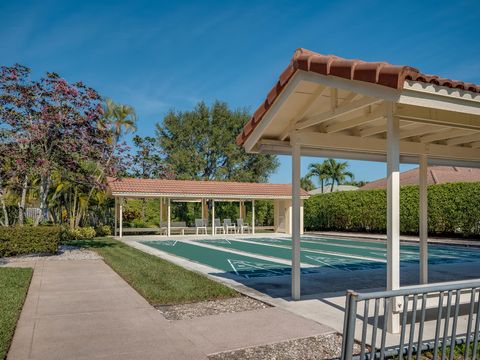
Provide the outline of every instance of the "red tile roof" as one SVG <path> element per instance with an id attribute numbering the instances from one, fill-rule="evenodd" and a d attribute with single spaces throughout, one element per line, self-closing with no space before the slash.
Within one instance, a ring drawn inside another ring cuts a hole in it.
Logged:
<path id="1" fill-rule="evenodd" d="M 290 63 L 280 76 L 278 81 L 272 88 L 268 94 L 266 100 L 260 105 L 242 131 L 238 136 L 236 141 L 238 145 L 242 145 L 260 121 L 295 73 L 300 70 L 349 79 L 372 83 L 397 89 L 401 89 L 405 80 L 411 80 L 421 82 L 430 83 L 451 88 L 457 88 L 462 90 L 480 93 L 480 85 L 445 78 L 433 75 L 429 75 L 422 73 L 417 69 L 409 66 L 393 65 L 386 62 L 367 62 L 359 60 L 346 59 L 333 55 L 324 55 L 301 48 L 296 50 Z"/>
<path id="2" fill-rule="evenodd" d="M 124 178 L 118 179 L 110 178 L 106 180 L 108 188 L 111 193 L 124 194 L 128 193 L 145 194 L 155 194 L 178 195 L 182 197 L 197 196 L 209 196 L 223 198 L 229 197 L 236 198 L 234 197 L 271 198 L 284 198 L 291 197 L 292 188 L 291 184 L 248 183 L 215 181 L 166 180 L 162 179 L 146 179 Z M 301 192 L 301 197 L 309 197 L 308 193 L 302 189 Z"/>
<path id="3" fill-rule="evenodd" d="M 480 182 L 480 169 L 476 168 L 466 168 L 442 166 L 432 166 L 428 168 L 427 177 L 428 184 L 439 184 L 457 182 Z M 400 173 L 400 185 L 419 185 L 419 168 L 416 168 Z M 369 183 L 360 188 L 360 190 L 375 189 L 383 189 L 387 187 L 387 179 L 383 178 Z"/>

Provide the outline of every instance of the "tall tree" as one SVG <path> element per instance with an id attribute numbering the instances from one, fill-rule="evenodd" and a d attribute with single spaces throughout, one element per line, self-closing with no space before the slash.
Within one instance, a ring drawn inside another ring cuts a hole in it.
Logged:
<path id="1" fill-rule="evenodd" d="M 164 160 L 161 155 L 161 152 L 158 146 L 155 138 L 147 136 L 143 138 L 137 135 L 132 139 L 135 146 L 135 151 L 132 157 L 132 167 L 131 172 L 133 176 L 140 178 L 172 178 L 172 174 L 168 171 Z"/>
<path id="2" fill-rule="evenodd" d="M 300 181 L 301 188 L 307 191 L 310 191 L 316 188 L 314 184 L 309 176 L 305 176 L 301 178 Z"/>
<path id="3" fill-rule="evenodd" d="M 226 103 L 216 101 L 209 107 L 203 102 L 198 103 L 194 109 L 190 111 L 180 112 L 170 111 L 165 117 L 162 123 L 156 125 L 158 142 L 164 153 L 166 163 L 177 179 L 222 180 L 256 182 L 266 182 L 269 176 L 278 166 L 278 161 L 275 156 L 269 155 L 247 154 L 244 149 L 236 145 L 235 139 L 249 118 L 247 111 L 241 109 L 231 110 Z"/>
<path id="4" fill-rule="evenodd" d="M 334 186 L 335 184 L 339 185 L 343 183 L 347 177 L 353 181 L 354 177 L 353 173 L 348 170 L 348 162 L 338 162 L 334 159 L 326 159 L 323 164 L 325 172 L 329 180 L 331 180 L 331 192 L 333 192 Z"/>
<path id="5" fill-rule="evenodd" d="M 321 188 L 321 192 L 324 193 L 324 184 L 328 177 L 325 166 L 325 161 L 322 163 L 313 163 L 309 165 L 309 171 L 306 176 L 310 179 L 311 178 L 317 178 Z"/>
<path id="6" fill-rule="evenodd" d="M 25 198 L 25 189 L 32 180 L 38 181 L 38 197 L 42 216 L 37 221 L 47 220 L 48 208 L 48 200 L 52 186 L 52 175 L 57 172 L 60 178 L 89 188 L 95 187 L 98 182 L 92 172 L 92 164 L 96 164 L 106 172 L 110 172 L 115 162 L 111 160 L 111 154 L 117 154 L 117 142 L 111 139 L 116 136 L 114 126 L 109 119 L 104 117 L 101 98 L 95 90 L 86 86 L 82 82 L 69 83 L 57 74 L 48 73 L 37 81 L 30 79 L 30 69 L 20 65 L 0 68 L 0 139 L 2 147 L 9 149 L 8 156 L 12 165 L 11 169 L 13 176 L 11 176 L 22 189 L 21 203 Z"/>

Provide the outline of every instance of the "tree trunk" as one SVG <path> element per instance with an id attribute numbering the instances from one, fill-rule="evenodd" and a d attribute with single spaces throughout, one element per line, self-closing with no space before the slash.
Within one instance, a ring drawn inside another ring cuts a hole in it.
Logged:
<path id="1" fill-rule="evenodd" d="M 332 179 L 331 190 L 330 192 L 332 193 L 334 188 L 335 181 Z"/>
<path id="2" fill-rule="evenodd" d="M 0 183 L 0 202 L 2 207 L 3 215 L 3 221 L 0 222 L 3 226 L 9 226 L 9 219 L 7 210 L 4 199 L 4 195 L 3 188 Z"/>
<path id="3" fill-rule="evenodd" d="M 24 226 L 25 214 L 25 209 L 26 199 L 28 187 L 28 177 L 29 176 L 25 175 L 22 185 L 21 199 L 19 205 L 19 217 L 18 221 L 20 226 Z"/>
<path id="4" fill-rule="evenodd" d="M 324 192 L 324 180 L 322 179 L 320 179 L 321 189 L 322 195 Z"/>
<path id="5" fill-rule="evenodd" d="M 34 225 L 38 225 L 41 221 L 48 220 L 48 193 L 50 185 L 50 176 L 48 175 L 46 176 L 42 176 L 41 180 L 40 189 L 40 208 L 41 212 Z"/>

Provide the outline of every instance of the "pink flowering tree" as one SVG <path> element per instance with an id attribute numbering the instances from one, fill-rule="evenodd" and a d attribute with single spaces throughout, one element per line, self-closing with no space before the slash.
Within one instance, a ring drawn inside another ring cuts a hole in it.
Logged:
<path id="1" fill-rule="evenodd" d="M 69 182 L 70 188 L 80 187 L 83 191 L 78 191 L 76 196 L 85 191 L 90 192 L 103 186 L 104 176 L 115 174 L 120 162 L 123 144 L 114 140 L 113 125 L 104 115 L 103 101 L 96 91 L 80 82 L 70 83 L 55 73 L 48 73 L 38 81 L 30 80 L 30 70 L 20 65 L 0 68 L 0 149 L 7 149 L 5 154 L 10 165 L 0 173 L 13 180 L 13 184 L 8 184 L 0 177 L 0 185 L 9 186 L 20 194 L 19 209 L 19 223 L 23 223 L 23 214 L 27 189 L 34 186 L 36 192 L 41 214 L 36 223 L 48 220 L 49 208 L 49 201 L 56 189 L 52 190 L 52 181 Z M 82 202 L 75 198 L 75 203 Z M 76 220 L 73 225 L 79 224 Z"/>

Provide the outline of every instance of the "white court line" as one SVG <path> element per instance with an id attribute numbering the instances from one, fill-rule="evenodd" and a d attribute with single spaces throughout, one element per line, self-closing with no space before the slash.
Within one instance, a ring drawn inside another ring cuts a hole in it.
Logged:
<path id="1" fill-rule="evenodd" d="M 328 245 L 335 246 L 350 248 L 359 249 L 366 249 L 374 251 L 385 252 L 386 252 L 386 248 L 384 249 L 376 247 L 367 246 L 361 245 L 355 246 L 357 245 L 342 244 L 332 243 L 328 243 Z M 322 240 L 320 241 L 308 240 L 302 239 L 301 241 L 307 242 L 310 243 L 324 243 L 328 242 L 329 239 L 317 238 L 311 238 L 313 239 Z M 402 253 L 414 254 L 418 254 L 418 252 L 416 252 L 408 250 L 401 250 Z M 338 240 L 336 239 L 330 239 L 333 240 Z M 344 241 L 348 241 L 350 240 L 346 240 Z M 355 240 L 351 240 L 349 241 L 353 241 Z"/>
<path id="2" fill-rule="evenodd" d="M 282 272 L 276 271 L 274 270 L 250 263 L 251 262 L 239 261 L 242 263 L 247 263 L 248 265 L 251 269 L 247 269 L 246 271 L 252 271 L 252 269 L 254 269 L 261 270 L 265 272 L 270 273 L 277 275 L 286 275 Z M 235 268 L 230 259 L 227 259 L 230 264 L 238 276 L 244 276 L 245 278 L 249 279 L 251 278 L 248 274 L 240 275 L 239 274 L 237 270 Z"/>
<path id="3" fill-rule="evenodd" d="M 365 257 L 358 256 L 356 255 L 339 253 L 321 250 L 315 250 L 311 249 L 301 248 L 301 252 L 308 252 L 327 255 L 332 255 L 345 258 L 363 260 L 368 260 L 378 262 L 386 262 L 386 260 L 382 260 L 377 258 Z M 242 242 L 258 245 L 274 247 L 285 249 L 291 249 L 291 247 L 286 245 L 277 245 L 269 243 L 264 243 L 242 239 L 232 239 L 233 241 Z"/>
<path id="4" fill-rule="evenodd" d="M 306 257 L 312 260 L 325 265 L 328 267 L 332 268 L 336 270 L 344 270 L 352 272 L 351 271 L 353 270 L 347 269 L 341 269 L 334 265 L 331 265 L 327 263 L 324 261 L 320 260 L 317 258 L 312 257 L 308 255 Z"/>
<path id="5" fill-rule="evenodd" d="M 236 250 L 219 246 L 212 245 L 207 243 L 188 240 L 178 240 L 179 242 L 183 242 L 187 244 L 208 248 L 219 251 L 226 252 L 258 259 L 262 260 L 281 264 L 291 266 L 291 261 L 280 258 L 261 255 L 238 250 Z M 310 264 L 301 263 L 301 267 L 310 268 L 314 267 L 314 265 Z"/>
<path id="6" fill-rule="evenodd" d="M 232 263 L 230 259 L 227 259 L 228 262 L 238 277 L 239 275 L 240 277 L 240 275 L 233 264 Z"/>

